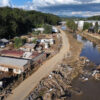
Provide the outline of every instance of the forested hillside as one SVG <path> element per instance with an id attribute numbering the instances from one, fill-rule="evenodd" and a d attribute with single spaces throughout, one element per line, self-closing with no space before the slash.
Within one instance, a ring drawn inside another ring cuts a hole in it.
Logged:
<path id="1" fill-rule="evenodd" d="M 100 15 L 98 16 L 93 16 L 88 18 L 88 20 L 100 20 Z"/>
<path id="2" fill-rule="evenodd" d="M 0 38 L 12 38 L 12 37 L 24 34 L 30 31 L 31 31 L 31 29 L 42 25 L 43 24 L 49 24 L 56 25 L 59 20 L 60 22 L 60 18 L 57 16 L 51 14 L 47 14 L 35 11 L 27 11 L 20 9 L 16 8 L 12 8 L 7 7 L 3 8 L 0 8 Z"/>

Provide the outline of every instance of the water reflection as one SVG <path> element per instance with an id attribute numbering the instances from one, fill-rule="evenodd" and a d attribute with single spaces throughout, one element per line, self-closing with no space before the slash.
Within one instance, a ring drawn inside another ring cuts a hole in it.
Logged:
<path id="1" fill-rule="evenodd" d="M 84 56 L 91 60 L 93 62 L 98 65 L 100 64 L 100 51 L 97 47 L 97 45 L 90 41 L 85 38 L 81 37 L 83 36 L 77 35 L 76 36 L 77 40 L 83 43 L 84 45 L 84 46 L 80 55 L 80 56 Z"/>
<path id="2" fill-rule="evenodd" d="M 66 26 L 62 26 L 61 28 L 62 30 L 66 30 L 68 28 Z"/>

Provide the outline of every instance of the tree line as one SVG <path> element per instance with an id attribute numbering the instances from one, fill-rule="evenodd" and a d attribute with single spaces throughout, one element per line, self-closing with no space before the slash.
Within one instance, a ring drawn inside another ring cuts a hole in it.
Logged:
<path id="1" fill-rule="evenodd" d="M 21 9 L 15 8 L 5 7 L 1 7 L 0 10 L 0 38 L 12 38 L 16 36 L 21 36 L 19 35 L 25 34 L 29 32 L 31 32 L 32 28 L 34 28 L 42 26 L 44 24 L 56 25 L 60 20 L 61 19 L 57 16 L 52 14 L 48 14 L 35 11 L 34 10 L 28 11 Z"/>
<path id="2" fill-rule="evenodd" d="M 100 20 L 100 15 L 96 16 L 89 17 L 86 19 L 90 20 Z"/>

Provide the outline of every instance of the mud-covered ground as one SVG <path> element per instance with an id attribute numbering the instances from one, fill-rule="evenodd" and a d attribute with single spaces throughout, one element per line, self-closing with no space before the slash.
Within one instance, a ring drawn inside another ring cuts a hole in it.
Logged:
<path id="1" fill-rule="evenodd" d="M 69 40 L 70 46 L 70 51 L 67 56 L 66 54 L 65 57 L 62 63 L 56 66 L 58 67 L 48 75 L 50 76 L 48 76 L 43 79 L 42 80 L 38 85 L 29 95 L 26 99 L 27 100 L 70 100 L 73 93 L 81 94 L 80 93 L 80 91 L 76 89 L 73 89 L 72 87 L 72 83 L 71 83 L 73 79 L 79 75 L 79 74 L 83 72 L 83 68 L 88 65 L 89 65 L 89 64 L 88 60 L 84 57 L 80 57 L 80 53 L 82 48 L 82 44 L 79 42 L 74 38 L 73 39 L 73 35 L 67 32 L 66 33 L 67 35 Z"/>

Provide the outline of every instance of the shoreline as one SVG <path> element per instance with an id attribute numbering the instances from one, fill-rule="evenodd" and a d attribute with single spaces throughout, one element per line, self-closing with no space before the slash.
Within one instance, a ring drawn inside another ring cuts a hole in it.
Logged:
<path id="1" fill-rule="evenodd" d="M 94 33 L 90 33 L 85 31 L 83 32 L 79 32 L 78 30 L 77 34 L 79 34 L 83 37 L 98 45 L 100 45 L 100 35 Z"/>

